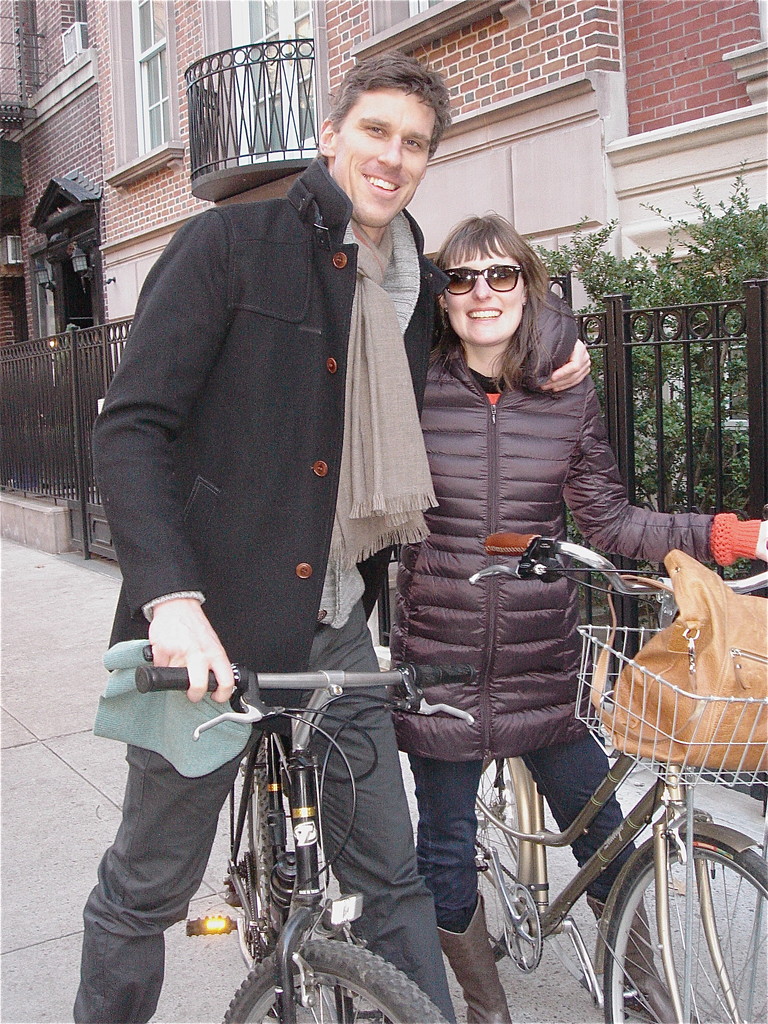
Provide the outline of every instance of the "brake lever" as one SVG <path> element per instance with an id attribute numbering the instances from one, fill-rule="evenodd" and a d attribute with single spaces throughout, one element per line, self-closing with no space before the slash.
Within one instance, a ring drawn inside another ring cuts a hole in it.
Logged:
<path id="1" fill-rule="evenodd" d="M 537 536 L 532 539 L 520 557 L 515 569 L 502 563 L 488 566 L 469 577 L 470 584 L 474 584 L 489 576 L 504 575 L 520 580 L 538 579 L 547 583 L 555 581 L 562 575 L 563 567 L 555 556 L 559 549 L 557 540 Z"/>
<path id="2" fill-rule="evenodd" d="M 443 703 L 430 704 L 423 698 L 415 713 L 426 715 L 432 715 L 438 712 L 442 712 L 451 716 L 462 720 L 470 724 L 474 724 L 475 720 L 471 714 L 465 711 Z"/>
<path id="3" fill-rule="evenodd" d="M 224 722 L 229 721 L 244 724 L 253 724 L 262 720 L 267 717 L 272 717 L 280 714 L 285 710 L 280 707 L 268 706 L 263 703 L 258 695 L 258 678 L 255 673 L 233 666 L 235 673 L 236 686 L 229 703 L 232 710 L 221 714 L 197 726 L 193 733 L 194 740 L 199 740 L 202 733 Z M 247 692 L 251 697 L 251 704 L 244 699 Z"/>
<path id="4" fill-rule="evenodd" d="M 228 721 L 245 724 L 251 724 L 261 721 L 265 716 L 265 710 L 249 704 L 241 699 L 240 703 L 245 710 L 239 712 L 233 711 L 223 713 L 203 723 L 196 727 L 193 733 L 194 740 L 199 740 L 202 733 L 222 723 Z"/>
<path id="5" fill-rule="evenodd" d="M 469 583 L 473 585 L 486 577 L 498 575 L 505 575 L 514 578 L 519 578 L 518 573 L 508 565 L 504 564 L 493 564 L 475 573 L 469 577 Z"/>

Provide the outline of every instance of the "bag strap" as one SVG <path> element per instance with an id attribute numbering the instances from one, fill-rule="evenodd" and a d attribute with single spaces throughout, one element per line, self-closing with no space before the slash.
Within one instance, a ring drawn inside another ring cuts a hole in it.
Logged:
<path id="1" fill-rule="evenodd" d="M 629 583 L 638 583 L 647 586 L 664 593 L 674 594 L 671 584 L 663 580 L 634 574 L 621 574 L 620 579 Z"/>
<path id="2" fill-rule="evenodd" d="M 610 652 L 615 637 L 617 621 L 613 597 L 613 589 L 609 583 L 607 593 L 607 600 L 611 619 L 610 632 L 605 645 L 602 648 L 593 669 L 590 691 L 590 700 L 593 706 L 598 712 L 601 718 L 610 718 L 611 716 L 601 704 L 607 686 L 608 668 Z"/>

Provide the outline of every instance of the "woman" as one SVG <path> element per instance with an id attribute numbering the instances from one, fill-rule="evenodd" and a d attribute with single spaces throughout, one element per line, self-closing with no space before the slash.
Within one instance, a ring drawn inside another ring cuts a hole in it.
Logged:
<path id="1" fill-rule="evenodd" d="M 475 799 L 484 758 L 522 755 L 561 828 L 568 826 L 609 767 L 605 753 L 574 715 L 579 654 L 577 592 L 566 578 L 553 583 L 489 580 L 471 587 L 467 577 L 489 563 L 482 546 L 484 536 L 501 530 L 564 537 L 564 500 L 586 538 L 602 550 L 655 561 L 677 547 L 704 561 L 715 555 L 725 565 L 739 555 L 754 557 L 759 543 L 764 559 L 767 524 L 737 522 L 735 515 L 665 515 L 630 506 L 604 429 L 593 384 L 589 379 L 557 396 L 540 389 L 553 368 L 568 359 L 577 333 L 575 319 L 566 305 L 549 291 L 546 269 L 531 248 L 502 217 L 491 215 L 467 219 L 451 231 L 436 260 L 451 279 L 440 301 L 445 323 L 429 370 L 422 422 L 438 506 L 427 513 L 430 537 L 402 549 L 391 651 L 395 661 L 472 663 L 480 670 L 477 687 L 445 687 L 430 697 L 469 710 L 475 725 L 445 716 L 397 716 L 398 744 L 410 755 L 420 816 L 417 849 L 420 867 L 435 898 L 442 945 L 468 1002 L 468 1021 L 505 1022 L 511 1020 L 489 945 L 474 863 Z M 615 797 L 572 848 L 582 865 L 622 819 Z M 666 1018 L 666 996 L 651 963 L 637 963 L 633 980 L 661 1020 Z M 628 850 L 590 888 L 588 899 L 597 916 Z"/>

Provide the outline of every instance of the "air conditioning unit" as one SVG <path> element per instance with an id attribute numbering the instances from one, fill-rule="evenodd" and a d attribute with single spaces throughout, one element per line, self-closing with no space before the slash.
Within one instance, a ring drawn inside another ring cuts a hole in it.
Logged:
<path id="1" fill-rule="evenodd" d="M 0 263 L 3 265 L 22 264 L 22 243 L 21 236 L 15 235 L 5 235 L 0 238 Z"/>
<path id="2" fill-rule="evenodd" d="M 67 29 L 62 33 L 62 40 L 64 60 L 65 65 L 72 61 L 77 55 L 88 48 L 88 38 L 87 23 L 83 22 L 75 22 Z"/>

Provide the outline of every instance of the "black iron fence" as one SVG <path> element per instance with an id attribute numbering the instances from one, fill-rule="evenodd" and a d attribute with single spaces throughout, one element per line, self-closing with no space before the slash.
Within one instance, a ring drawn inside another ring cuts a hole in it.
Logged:
<path id="1" fill-rule="evenodd" d="M 71 508 L 72 536 L 87 559 L 91 552 L 115 558 L 93 473 L 91 458 L 91 431 L 99 406 L 120 359 L 131 321 L 123 320 L 83 330 L 74 329 L 48 338 L 0 346 L 0 379 L 2 386 L 2 446 L 0 450 L 0 484 L 4 490 L 47 498 Z"/>
<path id="2" fill-rule="evenodd" d="M 768 498 L 768 281 L 746 282 L 744 300 L 630 311 L 626 297 L 609 297 L 603 311 L 579 316 L 580 333 L 592 352 L 597 383 L 602 393 L 609 434 L 633 502 L 666 511 L 731 509 L 759 518 Z M 91 427 L 127 338 L 129 319 L 0 348 L 0 380 L 2 384 L 2 448 L 0 452 L 0 485 L 5 490 L 49 498 L 72 509 L 73 536 L 87 558 L 91 551 L 112 557 L 110 538 L 90 464 Z M 385 609 L 381 630 L 387 635 L 390 621 Z"/>
<path id="3" fill-rule="evenodd" d="M 603 373 L 598 375 L 609 433 L 632 500 L 663 511 L 733 509 L 760 515 L 768 497 L 768 471 L 766 467 L 766 410 L 768 406 L 766 372 L 766 311 L 768 307 L 768 281 L 752 281 L 745 283 L 745 300 L 632 310 L 625 296 L 608 297 L 604 311 L 580 316 L 580 334 L 594 354 L 603 352 Z"/>

